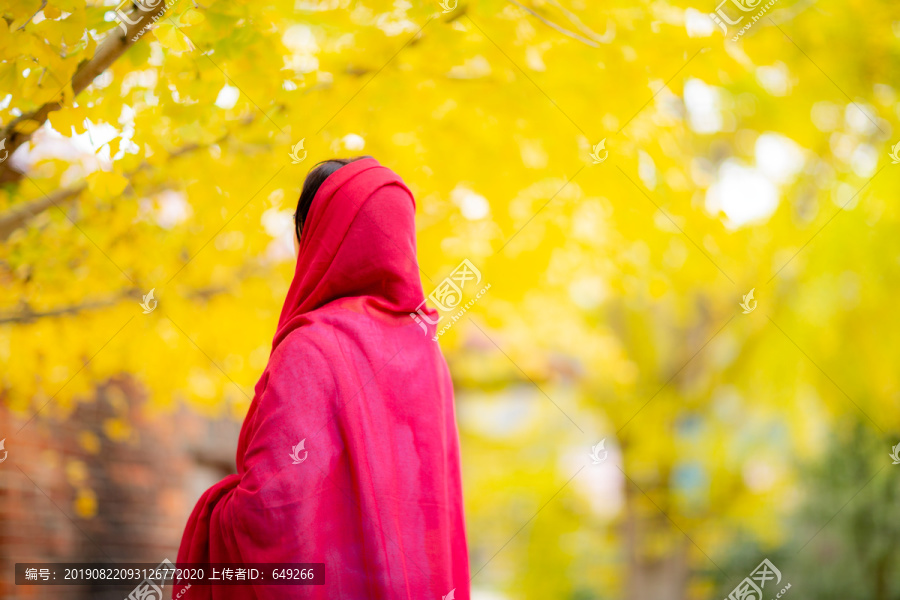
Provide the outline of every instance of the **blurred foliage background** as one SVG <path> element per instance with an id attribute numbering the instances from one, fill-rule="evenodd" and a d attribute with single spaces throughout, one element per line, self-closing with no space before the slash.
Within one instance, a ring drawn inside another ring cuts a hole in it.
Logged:
<path id="1" fill-rule="evenodd" d="M 370 154 L 402 176 L 417 198 L 419 260 L 426 294 L 468 258 L 492 287 L 440 341 L 456 384 L 474 599 L 676 599 L 725 597 L 766 556 L 779 568 L 790 597 L 900 599 L 897 468 L 889 456 L 900 432 L 898 353 L 898 168 L 889 154 L 897 141 L 900 7 L 895 3 L 779 1 L 735 43 L 712 23 L 713 2 L 543 0 L 455 2 L 177 0 L 136 43 L 123 36 L 111 2 L 15 0 L 0 8 L 0 234 L 0 387 L 7 449 L 13 459 L 18 438 L 45 432 L 126 379 L 143 390 L 145 414 L 171 422 L 176 411 L 240 422 L 264 365 L 293 266 L 291 216 L 308 167 L 330 157 Z M 83 444 L 96 450 L 111 440 L 141 448 L 141 435 L 124 410 L 101 423 L 102 437 Z M 79 496 L 58 506 L 81 523 L 107 518 L 82 476 Z M 138 304 L 152 288 L 159 308 L 146 315 Z M 608 459 L 595 465 L 590 450 L 603 439 Z M 746 314 L 739 304 L 752 288 L 758 307 Z M 598 164 L 590 156 L 601 140 L 609 154 Z M 304 160 L 295 164 L 289 153 L 302 139 Z M 8 463 L 1 477 L 20 477 Z M 147 16 L 126 2 L 121 11 Z"/>

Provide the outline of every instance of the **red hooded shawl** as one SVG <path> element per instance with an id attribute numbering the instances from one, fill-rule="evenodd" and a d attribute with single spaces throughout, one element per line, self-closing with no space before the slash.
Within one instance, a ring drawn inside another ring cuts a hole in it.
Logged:
<path id="1" fill-rule="evenodd" d="M 315 196 L 302 235 L 296 269 L 279 320 L 270 357 L 242 427 L 237 450 L 237 474 L 227 477 L 202 495 L 187 524 L 177 558 L 177 563 L 218 562 L 325 563 L 325 586 L 190 586 L 181 599 L 327 598 L 331 600 L 439 600 L 455 589 L 456 600 L 469 599 L 469 571 L 464 526 L 458 441 L 451 379 L 430 324 L 427 336 L 410 316 L 424 300 L 416 258 L 414 198 L 399 176 L 368 157 L 342 167 L 326 179 Z M 176 584 L 173 598 L 184 589 Z"/>

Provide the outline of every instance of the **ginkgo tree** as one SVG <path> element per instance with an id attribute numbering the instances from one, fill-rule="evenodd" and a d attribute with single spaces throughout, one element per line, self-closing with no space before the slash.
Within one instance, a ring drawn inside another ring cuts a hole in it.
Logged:
<path id="1" fill-rule="evenodd" d="M 128 375 L 145 389 L 149 408 L 161 415 L 181 405 L 208 416 L 243 417 L 262 369 L 293 266 L 291 216 L 308 167 L 331 156 L 371 155 L 401 174 L 417 198 L 419 261 L 426 295 L 467 258 L 491 288 L 440 340 L 458 388 L 474 586 L 526 597 L 688 598 L 704 595 L 734 535 L 750 535 L 769 547 L 786 542 L 774 523 L 790 508 L 783 500 L 800 493 L 791 457 L 814 457 L 837 425 L 851 419 L 886 443 L 899 427 L 894 304 L 897 208 L 889 200 L 897 181 L 890 155 L 897 112 L 891 4 L 844 4 L 823 15 L 804 4 L 774 8 L 736 44 L 723 39 L 704 8 L 669 2 L 592 4 L 581 1 L 385 2 L 322 1 L 85 3 L 74 0 L 29 0 L 3 6 L 0 22 L 0 282 L 0 396 L 21 435 L 39 435 L 112 378 Z M 590 452 L 603 438 L 608 461 L 594 466 Z M 752 288 L 757 307 L 746 314 L 739 304 Z"/>

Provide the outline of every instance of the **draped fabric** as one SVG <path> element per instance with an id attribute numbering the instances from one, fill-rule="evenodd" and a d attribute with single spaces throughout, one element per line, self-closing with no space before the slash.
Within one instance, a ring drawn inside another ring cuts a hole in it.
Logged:
<path id="1" fill-rule="evenodd" d="M 455 600 L 469 599 L 469 571 L 464 526 L 458 440 L 450 375 L 430 325 L 426 335 L 411 317 L 424 299 L 416 258 L 414 215 L 415 205 L 411 192 L 397 175 L 369 157 L 345 165 L 326 179 L 316 194 L 305 223 L 295 272 L 280 317 L 267 366 L 258 383 L 237 444 L 237 472 L 212 487 L 199 499 L 185 530 L 176 562 L 248 562 L 325 563 L 324 586 L 247 585 L 175 586 L 173 596 L 184 600 L 314 598 L 337 600 L 392 599 L 439 600 L 453 591 Z"/>

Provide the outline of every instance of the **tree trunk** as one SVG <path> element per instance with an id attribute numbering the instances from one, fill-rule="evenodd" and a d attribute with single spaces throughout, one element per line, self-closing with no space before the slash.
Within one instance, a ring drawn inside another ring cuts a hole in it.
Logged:
<path id="1" fill-rule="evenodd" d="M 662 512 L 650 513 L 643 517 L 637 505 L 642 500 L 656 510 L 633 483 L 626 482 L 625 491 L 625 521 L 623 525 L 625 548 L 628 559 L 625 596 L 626 600 L 686 600 L 690 573 L 689 556 L 691 543 L 668 519 Z M 648 541 L 659 536 L 678 536 L 672 546 L 672 551 L 662 556 L 655 555 L 648 551 Z"/>

